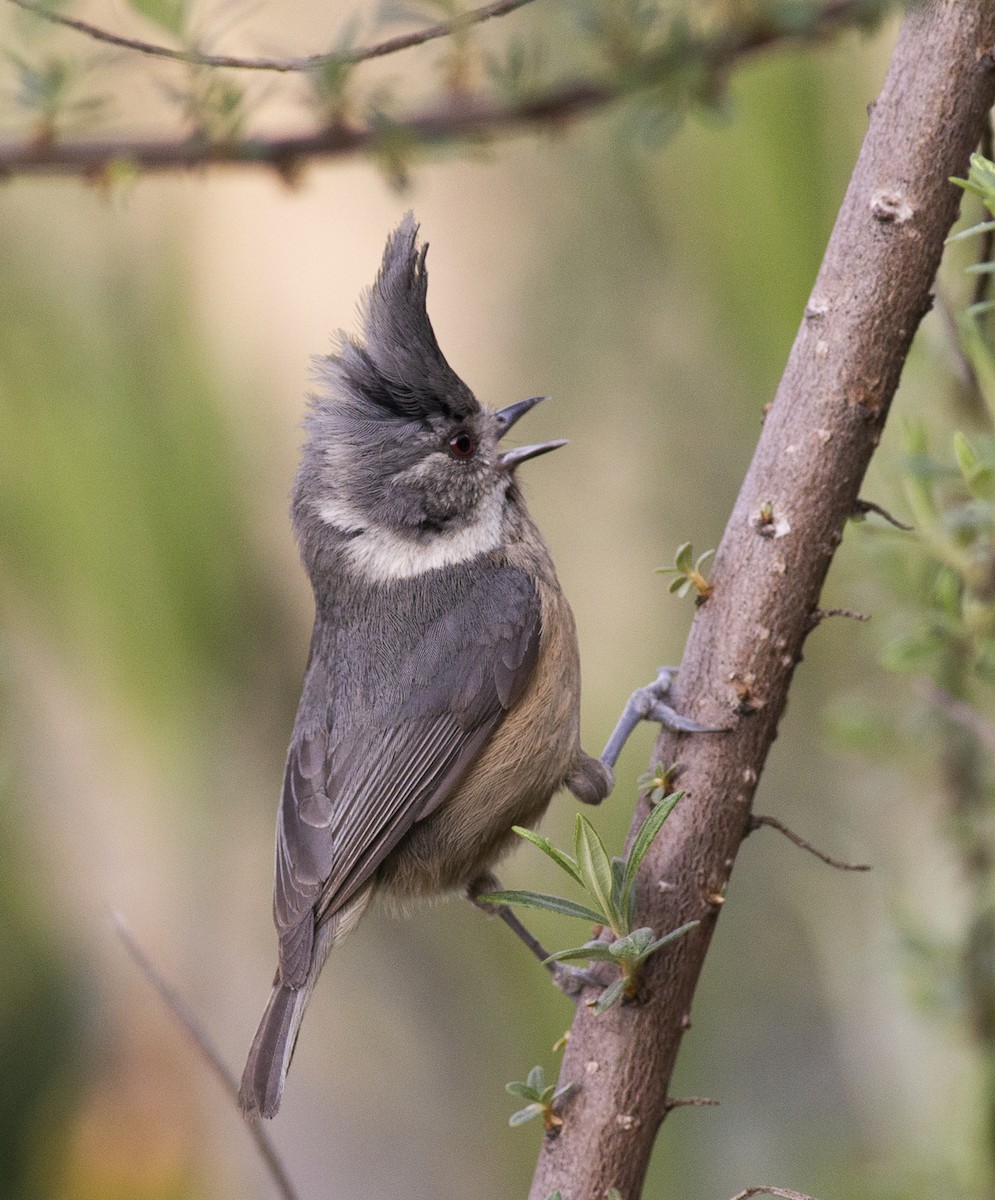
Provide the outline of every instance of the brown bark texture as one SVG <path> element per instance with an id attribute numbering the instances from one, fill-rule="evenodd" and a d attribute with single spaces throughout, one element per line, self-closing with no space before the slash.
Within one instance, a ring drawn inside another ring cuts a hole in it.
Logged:
<path id="1" fill-rule="evenodd" d="M 698 980 L 738 848 L 748 830 L 753 794 L 779 722 L 826 574 L 880 435 L 913 335 L 931 303 L 930 290 L 961 195 L 947 177 L 964 174 L 995 97 L 995 4 L 990 0 L 937 0 L 911 9 L 902 27 L 882 91 L 870 110 L 867 133 L 773 405 L 715 559 L 712 595 L 694 616 L 674 705 L 706 725 L 732 727 L 730 734 L 689 737 L 662 731 L 654 760 L 682 767 L 678 785 L 686 792 L 642 866 L 637 923 L 662 933 L 696 918 L 701 926 L 649 960 L 640 999 L 597 1016 L 580 1002 L 559 1076 L 581 1085 L 564 1106 L 562 1132 L 543 1142 L 529 1200 L 544 1200 L 559 1189 L 563 1200 L 603 1200 L 614 1186 L 625 1200 L 638 1200 L 659 1126 L 671 1107 L 668 1086 Z M 646 817 L 645 799 L 635 813 L 633 832 Z"/>

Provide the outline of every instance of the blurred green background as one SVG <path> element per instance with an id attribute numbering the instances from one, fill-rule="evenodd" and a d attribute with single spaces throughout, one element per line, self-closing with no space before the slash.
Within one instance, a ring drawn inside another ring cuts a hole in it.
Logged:
<path id="1" fill-rule="evenodd" d="M 624 114 L 420 165 L 403 197 L 368 163 L 313 166 L 293 190 L 262 171 L 145 180 L 111 197 L 78 182 L 12 181 L 0 189 L 0 911 L 0 1197 L 155 1200 L 267 1197 L 273 1193 L 235 1110 L 116 940 L 110 914 L 117 910 L 240 1072 L 276 961 L 270 907 L 274 810 L 309 637 L 311 603 L 286 516 L 312 355 L 325 352 L 376 272 L 386 232 L 413 206 L 431 245 L 429 306 L 443 350 L 485 403 L 496 407 L 541 391 L 553 398 L 529 419 L 528 439 L 567 436 L 570 448 L 526 468 L 526 489 L 578 617 L 585 681 L 584 744 L 600 749 L 628 692 L 680 656 L 691 613 L 654 573 L 684 540 L 716 546 L 793 337 L 893 43 L 895 26 L 812 52 L 783 50 L 737 69 L 722 111 L 690 119 L 660 149 L 643 143 Z M 768 832 L 745 844 L 695 1005 L 674 1091 L 719 1098 L 720 1108 L 677 1110 L 663 1128 L 646 1197 L 720 1199 L 759 1182 L 850 1199 L 985 1195 L 977 1062 L 942 948 L 957 945 L 965 903 L 957 859 L 947 843 L 932 735 L 906 682 L 876 665 L 897 617 L 894 597 L 874 568 L 873 528 L 849 528 L 825 600 L 876 614 L 870 625 L 829 621 L 812 636 L 757 802 L 832 853 L 875 863 L 871 876 L 838 875 Z M 527 1193 L 540 1127 L 507 1128 L 514 1102 L 502 1088 L 540 1062 L 552 1075 L 572 1010 L 499 924 L 454 901 L 394 921 L 375 913 L 329 963 L 309 1013 L 274 1136 L 304 1197 L 328 1200 L 504 1200 Z M 865 494 L 901 512 L 896 466 L 903 415 L 927 413 L 940 429 L 951 383 L 941 329 L 927 319 Z M 621 844 L 654 735 L 635 736 L 597 828 Z M 316 6 L 267 6 L 251 18 L 283 47 L 313 48 L 332 19 Z M 527 847 L 503 871 L 506 885 L 553 888 L 547 862 Z M 887 731 L 859 753 L 837 733 L 870 714 Z M 557 842 L 567 838 L 574 805 L 561 797 L 544 826 Z M 536 916 L 535 929 L 555 947 L 576 936 L 571 924 Z"/>

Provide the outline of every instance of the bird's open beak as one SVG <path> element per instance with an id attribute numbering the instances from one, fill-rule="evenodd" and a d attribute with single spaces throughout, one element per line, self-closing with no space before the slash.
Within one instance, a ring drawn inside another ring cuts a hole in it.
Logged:
<path id="1" fill-rule="evenodd" d="M 501 467 L 511 471 L 522 462 L 554 450 L 566 444 L 566 440 L 555 440 L 547 442 L 511 449 L 500 455 L 499 460 Z M 503 436 L 522 416 L 547 397 L 541 396 L 525 399 L 496 412 L 494 415 L 499 427 L 499 436 Z"/>

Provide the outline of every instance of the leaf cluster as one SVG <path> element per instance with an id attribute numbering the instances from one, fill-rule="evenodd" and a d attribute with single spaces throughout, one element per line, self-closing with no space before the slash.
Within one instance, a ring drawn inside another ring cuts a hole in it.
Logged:
<path id="1" fill-rule="evenodd" d="M 547 1134 L 555 1134 L 564 1123 L 557 1110 L 562 1101 L 578 1087 L 572 1082 L 558 1088 L 554 1082 L 547 1085 L 543 1068 L 537 1064 L 529 1073 L 526 1081 L 513 1081 L 506 1084 L 506 1092 L 528 1103 L 509 1117 L 509 1126 L 516 1127 L 540 1116 Z"/>
<path id="2" fill-rule="evenodd" d="M 667 591 L 683 599 L 693 588 L 696 593 L 696 602 L 700 604 L 709 598 L 713 590 L 713 585 L 707 580 L 702 572 L 702 567 L 715 553 L 715 549 L 710 549 L 694 559 L 692 542 L 686 542 L 680 545 L 675 555 L 674 566 L 667 568 L 657 568 L 657 573 L 674 576 Z"/>
<path id="3" fill-rule="evenodd" d="M 631 998 L 637 992 L 640 967 L 656 951 L 690 931 L 698 922 L 690 922 L 660 937 L 649 927 L 635 928 L 637 874 L 647 852 L 683 793 L 678 792 L 664 798 L 653 808 L 637 834 L 626 857 L 610 857 L 599 834 L 582 814 L 576 816 L 573 857 L 567 854 L 542 835 L 517 826 L 515 832 L 541 850 L 585 892 L 585 904 L 567 898 L 524 890 L 507 890 L 484 894 L 480 899 L 491 903 L 517 905 L 550 911 L 588 921 L 611 933 L 612 941 L 599 937 L 550 955 L 548 962 L 565 962 L 581 960 L 610 963 L 620 968 L 620 975 L 600 994 L 593 1006 L 596 1014 L 604 1011 L 626 996 Z"/>

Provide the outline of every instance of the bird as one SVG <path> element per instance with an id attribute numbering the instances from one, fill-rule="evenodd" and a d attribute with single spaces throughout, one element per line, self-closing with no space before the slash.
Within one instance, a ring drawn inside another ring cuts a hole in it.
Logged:
<path id="1" fill-rule="evenodd" d="M 378 273 L 361 310 L 361 336 L 340 335 L 333 352 L 316 360 L 304 440 L 291 502 L 292 524 L 314 596 L 315 618 L 301 696 L 289 747 L 277 817 L 273 912 L 279 943 L 276 979 L 244 1070 L 238 1101 L 246 1116 L 272 1117 L 278 1109 L 305 1009 L 329 952 L 353 930 L 374 897 L 395 905 L 448 893 L 475 893 L 516 839 L 512 826 L 534 827 L 561 788 L 585 803 L 599 803 L 613 788 L 612 765 L 586 753 L 580 743 L 580 664 L 575 620 L 557 577 L 550 550 L 529 513 L 517 473 L 522 464 L 566 444 L 559 440 L 501 449 L 501 440 L 544 396 L 530 397 L 494 411 L 483 406 L 442 355 L 428 314 L 426 255 L 413 214 L 408 213 L 388 238 Z"/>

